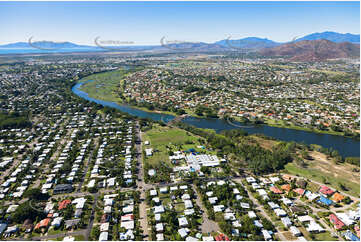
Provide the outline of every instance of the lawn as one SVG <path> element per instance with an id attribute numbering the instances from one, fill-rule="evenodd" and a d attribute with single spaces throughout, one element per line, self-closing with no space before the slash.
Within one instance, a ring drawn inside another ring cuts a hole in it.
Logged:
<path id="1" fill-rule="evenodd" d="M 118 70 L 106 72 L 95 74 L 85 77 L 77 82 L 84 82 L 90 80 L 94 81 L 83 84 L 79 89 L 87 93 L 90 97 L 102 100 L 115 102 L 122 103 L 122 99 L 119 95 L 122 91 L 122 80 L 131 72 L 123 69 L 118 69 Z"/>
<path id="2" fill-rule="evenodd" d="M 315 238 L 315 240 L 320 241 L 337 241 L 338 239 L 331 236 L 330 232 L 326 231 L 327 232 L 316 234 L 314 234 Z"/>
<path id="3" fill-rule="evenodd" d="M 339 189 L 339 183 L 342 183 L 346 185 L 349 189 L 349 191 L 342 191 L 344 192 L 351 195 L 358 197 L 359 197 L 360 191 L 360 184 L 355 183 L 350 181 L 345 177 L 336 177 L 330 173 L 326 173 L 318 169 L 312 168 L 300 168 L 296 165 L 293 163 L 288 163 L 285 167 L 285 172 L 290 174 L 297 175 L 322 183 L 324 183 L 324 178 L 327 178 L 327 180 L 330 184 L 329 185 L 335 189 Z"/>
<path id="4" fill-rule="evenodd" d="M 150 130 L 145 133 L 143 137 L 143 141 L 149 141 L 150 145 L 143 146 L 145 150 L 145 148 L 153 148 L 153 156 L 145 158 L 145 162 L 155 165 L 161 162 L 165 162 L 171 167 L 173 167 L 169 159 L 169 151 L 166 146 L 171 147 L 172 151 L 183 150 L 193 148 L 197 151 L 202 150 L 197 148 L 200 144 L 198 140 L 199 138 L 188 132 L 184 130 L 178 128 L 170 127 L 163 127 L 156 125 Z M 192 142 L 194 144 L 185 144 Z"/>

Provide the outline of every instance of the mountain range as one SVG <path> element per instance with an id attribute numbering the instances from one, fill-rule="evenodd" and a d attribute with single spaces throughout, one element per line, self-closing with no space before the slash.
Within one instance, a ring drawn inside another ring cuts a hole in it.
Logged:
<path id="1" fill-rule="evenodd" d="M 266 48 L 259 50 L 259 53 L 264 56 L 275 57 L 284 57 L 288 58 L 293 61 L 322 61 L 330 59 L 343 58 L 356 58 L 360 56 L 360 45 L 348 42 L 344 42 L 338 43 L 323 39 L 318 39 L 316 40 L 305 40 L 284 44 L 276 47 L 270 48 Z"/>
<path id="2" fill-rule="evenodd" d="M 264 56 L 279 56 L 286 57 L 292 60 L 299 61 L 319 61 L 336 58 L 356 58 L 360 56 L 359 49 L 360 35 L 347 33 L 345 34 L 327 31 L 322 33 L 313 33 L 286 43 L 276 42 L 267 38 L 249 37 L 241 39 L 226 39 L 218 41 L 214 43 L 206 43 L 202 42 L 196 43 L 182 43 L 153 46 L 122 46 L 121 50 L 127 51 L 146 50 L 165 50 L 169 49 L 173 50 L 188 51 L 210 52 L 219 51 L 233 51 L 239 49 L 258 53 Z M 6 48 L 10 49 L 14 48 L 37 48 L 45 50 L 76 49 L 102 50 L 101 46 L 95 46 L 79 45 L 69 42 L 38 41 L 30 43 L 24 42 L 20 42 L 3 45 L 0 45 L 0 48 Z M 103 50 L 119 49 L 115 47 L 110 47 Z"/>

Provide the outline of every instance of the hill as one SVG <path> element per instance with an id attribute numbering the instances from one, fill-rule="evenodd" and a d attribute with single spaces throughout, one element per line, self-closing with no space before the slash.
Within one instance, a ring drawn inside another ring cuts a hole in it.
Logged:
<path id="1" fill-rule="evenodd" d="M 2 45 L 0 45 L 0 48 L 34 48 L 34 47 L 50 49 L 70 48 L 95 48 L 91 46 L 79 45 L 69 42 L 62 42 L 42 41 L 36 41 L 34 42 L 19 42 Z"/>
<path id="2" fill-rule="evenodd" d="M 327 31 L 326 32 L 318 33 L 313 33 L 305 36 L 301 38 L 296 39 L 296 41 L 311 40 L 316 40 L 323 39 L 338 43 L 344 42 L 359 43 L 360 43 L 360 35 L 357 35 L 348 33 L 344 34 L 335 32 Z"/>
<path id="3" fill-rule="evenodd" d="M 330 59 L 345 58 L 356 58 L 360 56 L 360 49 L 359 45 L 347 42 L 337 43 L 327 40 L 304 40 L 297 42 L 284 44 L 276 47 L 270 48 L 264 48 L 258 52 L 262 55 L 272 57 L 283 57 L 288 58 L 293 61 L 322 61 Z"/>
<path id="4" fill-rule="evenodd" d="M 234 48 L 247 49 L 257 49 L 273 47 L 277 46 L 281 44 L 273 41 L 266 38 L 251 37 L 247 37 L 242 39 L 234 40 L 227 39 L 215 42 L 215 44 L 221 45 L 229 48 L 236 49 Z"/>

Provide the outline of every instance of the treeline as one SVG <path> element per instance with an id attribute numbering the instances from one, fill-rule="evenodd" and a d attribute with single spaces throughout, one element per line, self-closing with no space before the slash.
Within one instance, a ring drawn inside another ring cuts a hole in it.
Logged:
<path id="1" fill-rule="evenodd" d="M 213 148 L 217 150 L 219 156 L 230 154 L 234 154 L 239 160 L 244 161 L 253 172 L 255 174 L 261 174 L 278 171 L 284 169 L 284 165 L 293 160 L 292 155 L 295 151 L 296 145 L 295 143 L 282 142 L 276 146 L 272 150 L 267 150 L 261 147 L 258 143 L 254 142 L 249 138 L 247 138 L 247 134 L 245 131 L 238 129 L 224 131 L 220 134 L 218 134 L 204 130 L 182 123 L 177 123 L 178 127 L 182 128 L 196 135 L 204 137 Z"/>
<path id="2" fill-rule="evenodd" d="M 33 126 L 28 117 L 28 115 L 21 115 L 18 113 L 10 113 L 12 114 L 6 113 L 0 113 L 0 129 L 13 128 L 25 128 Z"/>

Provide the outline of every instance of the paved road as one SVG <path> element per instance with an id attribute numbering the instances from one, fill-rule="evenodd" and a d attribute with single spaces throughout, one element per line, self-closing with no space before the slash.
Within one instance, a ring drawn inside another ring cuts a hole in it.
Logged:
<path id="1" fill-rule="evenodd" d="M 89 240 L 90 235 L 93 225 L 95 217 L 95 210 L 97 202 L 99 196 L 99 192 L 94 195 L 94 202 L 92 208 L 90 219 L 86 230 L 85 240 Z"/>
<path id="2" fill-rule="evenodd" d="M 202 214 L 203 223 L 202 224 L 202 233 L 208 233 L 220 231 L 220 229 L 217 223 L 216 222 L 209 219 L 205 208 L 204 207 L 200 197 L 200 195 L 194 185 L 192 183 L 192 187 L 195 192 L 196 192 L 197 196 L 196 201 L 197 205 L 201 208 Z"/>
<path id="3" fill-rule="evenodd" d="M 280 231 L 278 227 L 276 227 L 272 220 L 269 216 L 265 211 L 263 208 L 263 206 L 259 203 L 257 199 L 254 198 L 250 191 L 249 192 L 246 186 L 243 187 L 247 190 L 249 198 L 257 207 L 257 208 L 260 212 L 263 217 L 264 217 L 272 223 L 276 229 L 277 232 L 275 234 L 283 241 L 288 241 L 281 231 Z M 242 184 L 242 181 L 239 179 L 234 179 L 234 181 L 235 181 Z"/>
<path id="4" fill-rule="evenodd" d="M 143 168 L 142 145 L 142 135 L 139 126 L 139 122 L 137 122 L 136 132 L 137 134 L 138 140 L 141 142 L 138 144 L 136 144 L 138 164 L 138 175 L 137 190 L 141 192 L 140 196 L 141 202 L 139 206 L 139 214 L 140 224 L 142 228 L 143 232 L 143 240 L 148 240 L 149 238 L 148 230 L 147 213 L 147 206 L 145 200 L 146 197 L 145 192 L 144 172 Z"/>
<path id="5" fill-rule="evenodd" d="M 95 146 L 94 149 L 92 149 L 91 153 L 90 153 L 87 161 L 85 165 L 85 170 L 82 177 L 81 182 L 80 181 L 79 185 L 77 189 L 77 192 L 80 192 L 82 187 L 85 180 L 85 177 L 88 171 L 89 167 L 93 154 L 99 145 L 99 138 L 95 138 L 97 139 L 94 139 Z"/>

